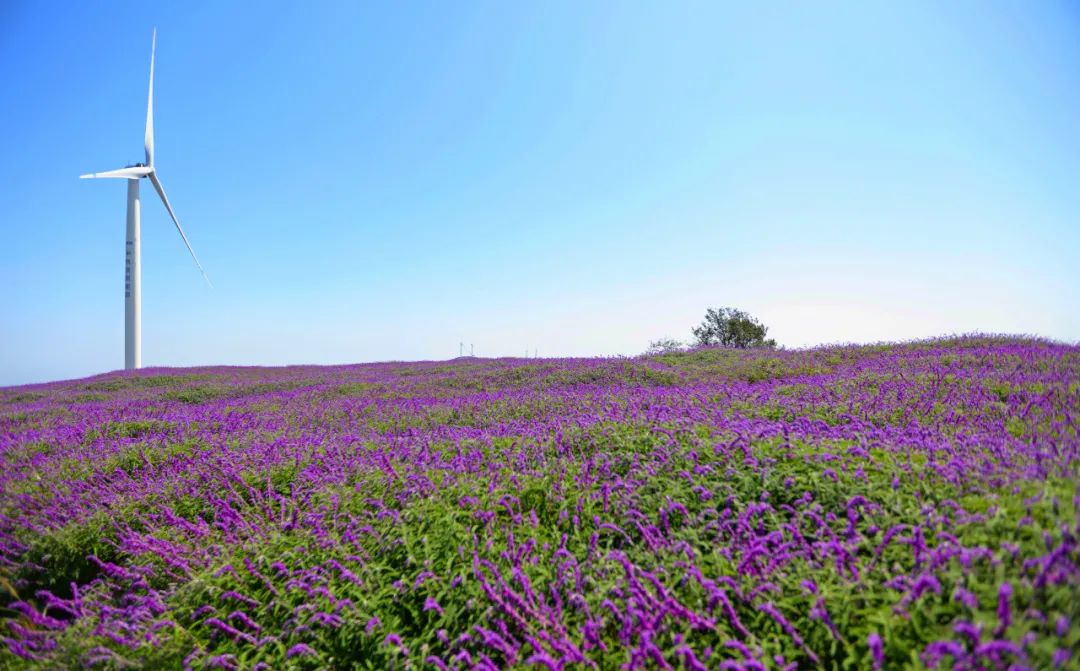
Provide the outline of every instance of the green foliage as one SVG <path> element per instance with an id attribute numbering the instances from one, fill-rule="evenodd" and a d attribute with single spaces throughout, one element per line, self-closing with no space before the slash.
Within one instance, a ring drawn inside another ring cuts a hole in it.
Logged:
<path id="1" fill-rule="evenodd" d="M 648 349 L 646 351 L 646 355 L 652 356 L 682 351 L 685 347 L 684 343 L 672 338 L 662 338 L 658 340 L 650 342 Z"/>
<path id="2" fill-rule="evenodd" d="M 364 396 L 370 393 L 373 389 L 373 385 L 369 383 L 360 382 L 342 384 L 333 388 L 330 393 L 337 396 Z"/>
<path id="3" fill-rule="evenodd" d="M 80 585 L 88 583 L 99 575 L 100 568 L 88 558 L 92 555 L 103 561 L 113 561 L 118 557 L 115 541 L 116 526 L 111 515 L 106 512 L 100 512 L 85 520 L 71 522 L 61 527 L 39 534 L 28 540 L 27 563 L 9 580 L 21 599 L 33 599 L 38 590 L 46 589 L 61 597 L 70 597 L 70 586 L 73 582 Z"/>
<path id="4" fill-rule="evenodd" d="M 110 439 L 137 438 L 150 434 L 168 432 L 172 427 L 172 423 L 156 420 L 137 420 L 122 422 L 107 422 L 95 429 L 88 430 L 84 438 L 85 443 L 102 438 Z"/>
<path id="5" fill-rule="evenodd" d="M 206 379 L 207 375 L 168 375 L 144 376 L 127 374 L 121 376 L 108 378 L 85 384 L 83 388 L 90 391 L 117 392 L 132 389 L 153 389 L 177 387 L 189 382 Z"/>
<path id="6" fill-rule="evenodd" d="M 738 348 L 761 347 L 773 348 L 776 344 L 774 339 L 766 339 L 768 328 L 746 312 L 733 308 L 726 307 L 717 309 L 709 308 L 701 325 L 692 329 L 697 344 L 701 346 L 717 345 Z"/>
<path id="7" fill-rule="evenodd" d="M 41 392 L 20 392 L 12 393 L 6 390 L 0 391 L 0 401 L 7 404 L 24 403 L 28 403 L 40 400 L 48 396 Z"/>
<path id="8" fill-rule="evenodd" d="M 139 444 L 135 444 L 128 446 L 111 456 L 99 469 L 104 473 L 110 473 L 118 469 L 130 475 L 142 468 L 156 468 L 177 458 L 191 455 L 206 448 L 196 438 L 189 438 L 181 442 L 169 442 L 164 445 L 150 446 Z"/>
<path id="9" fill-rule="evenodd" d="M 108 394 L 102 393 L 84 393 L 82 394 L 77 394 L 71 397 L 71 401 L 75 403 L 90 403 L 104 401 L 108 400 L 110 398 Z"/>
<path id="10" fill-rule="evenodd" d="M 162 399 L 173 400 L 189 404 L 201 404 L 211 400 L 229 395 L 231 390 L 225 388 L 204 386 L 202 387 L 191 387 L 170 391 L 161 395 Z"/>

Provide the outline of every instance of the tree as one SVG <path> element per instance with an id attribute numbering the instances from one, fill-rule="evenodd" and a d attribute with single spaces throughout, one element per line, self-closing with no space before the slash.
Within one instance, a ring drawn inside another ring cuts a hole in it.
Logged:
<path id="1" fill-rule="evenodd" d="M 701 326 L 691 329 L 698 345 L 717 345 L 740 348 L 757 347 L 776 347 L 775 339 L 765 339 L 768 328 L 747 313 L 734 308 L 725 308 L 715 309 L 709 308 Z"/>
<path id="2" fill-rule="evenodd" d="M 650 342 L 648 349 L 646 352 L 647 355 L 655 355 L 664 354 L 681 351 L 685 347 L 683 343 L 672 338 L 665 337 L 655 341 Z"/>

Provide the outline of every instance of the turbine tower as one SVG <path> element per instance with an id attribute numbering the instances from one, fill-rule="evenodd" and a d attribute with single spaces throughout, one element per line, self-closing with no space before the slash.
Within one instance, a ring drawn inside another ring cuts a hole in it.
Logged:
<path id="1" fill-rule="evenodd" d="M 81 175 L 81 179 L 94 178 L 114 178 L 127 180 L 127 225 L 125 254 L 125 370 L 141 368 L 141 276 L 139 179 L 148 178 L 162 201 L 194 261 L 206 281 L 210 282 L 196 256 L 167 198 L 154 166 L 153 99 L 154 54 L 156 45 L 156 28 L 153 33 L 152 42 L 147 113 L 144 141 L 145 163 L 138 163 L 119 169 L 104 172 Z"/>

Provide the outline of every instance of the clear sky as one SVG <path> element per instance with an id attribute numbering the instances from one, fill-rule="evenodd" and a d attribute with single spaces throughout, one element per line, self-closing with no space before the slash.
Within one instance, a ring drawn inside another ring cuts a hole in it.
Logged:
<path id="1" fill-rule="evenodd" d="M 206 287 L 152 190 L 143 186 L 143 353 L 145 365 L 330 363 L 454 357 L 462 340 L 483 356 L 636 354 L 662 335 L 685 338 L 709 306 L 738 306 L 760 317 L 783 345 L 894 340 L 970 331 L 1034 333 L 1068 341 L 1080 340 L 1080 10 L 1074 2 L 869 2 L 791 3 L 573 2 L 0 3 L 0 385 L 73 377 L 120 368 L 123 363 L 123 264 L 125 188 L 123 181 L 80 181 L 77 175 L 141 161 L 151 29 L 159 29 L 155 89 L 156 163 L 170 199 L 215 287 Z"/>

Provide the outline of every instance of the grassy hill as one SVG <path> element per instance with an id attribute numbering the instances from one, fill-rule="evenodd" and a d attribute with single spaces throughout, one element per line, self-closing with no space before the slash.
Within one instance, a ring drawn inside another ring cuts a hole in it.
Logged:
<path id="1" fill-rule="evenodd" d="M 327 367 L 158 369 L 0 391 L 0 668 L 446 669 L 487 668 L 709 669 L 1080 668 L 1080 348 L 1030 339 L 974 337 L 877 346 L 839 346 L 797 351 L 700 350 L 629 359 L 482 359 Z"/>

